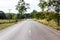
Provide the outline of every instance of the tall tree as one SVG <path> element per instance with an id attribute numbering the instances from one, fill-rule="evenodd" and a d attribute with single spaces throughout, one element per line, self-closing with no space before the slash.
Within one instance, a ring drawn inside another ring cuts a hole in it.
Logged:
<path id="1" fill-rule="evenodd" d="M 40 17 L 44 18 L 45 17 L 44 13 L 44 10 L 47 6 L 48 5 L 46 1 L 44 0 L 40 0 L 40 3 L 38 5 L 42 10 L 42 14 L 44 14 Z M 44 17 L 42 17 L 43 15 Z"/>
<path id="2" fill-rule="evenodd" d="M 43 12 L 45 8 L 46 8 L 47 4 L 48 3 L 44 0 L 40 0 L 40 3 L 38 4 L 39 6 L 42 10 Z"/>
<path id="3" fill-rule="evenodd" d="M 49 5 L 47 6 L 51 6 L 51 4 L 54 8 L 55 6 L 56 17 L 58 24 L 59 27 L 60 23 L 60 0 L 49 0 Z"/>
<path id="4" fill-rule="evenodd" d="M 24 2 L 26 1 L 22 0 L 19 0 L 17 6 L 16 4 L 16 8 L 21 15 L 26 11 L 27 11 L 27 6 L 30 5 Z"/>

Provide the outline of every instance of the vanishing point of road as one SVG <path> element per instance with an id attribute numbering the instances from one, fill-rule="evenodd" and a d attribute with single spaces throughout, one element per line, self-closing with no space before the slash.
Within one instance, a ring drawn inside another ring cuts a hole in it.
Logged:
<path id="1" fill-rule="evenodd" d="M 31 19 L 27 19 L 27 20 L 20 22 L 12 26 L 5 29 L 1 31 L 0 32 L 0 40 L 60 40 L 60 33 L 55 30 L 44 25 L 35 21 Z"/>

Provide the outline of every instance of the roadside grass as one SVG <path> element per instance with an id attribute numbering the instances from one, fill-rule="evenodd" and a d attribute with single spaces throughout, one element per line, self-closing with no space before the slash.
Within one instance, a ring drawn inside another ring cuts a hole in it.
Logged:
<path id="1" fill-rule="evenodd" d="M 0 18 L 0 24 L 9 23 L 9 20 L 1 20 Z M 12 23 L 16 22 L 16 20 L 10 20 L 10 23 Z"/>
<path id="2" fill-rule="evenodd" d="M 9 20 L 0 20 L 0 30 L 2 30 L 15 24 L 16 24 L 16 20 L 10 20 L 10 23 Z M 18 22 L 20 22 L 26 19 L 18 19 Z"/>
<path id="3" fill-rule="evenodd" d="M 6 23 L 4 24 L 0 24 L 0 30 L 4 29 L 10 26 L 16 24 L 14 23 Z"/>
<path id="4" fill-rule="evenodd" d="M 53 20 L 52 20 L 48 22 L 48 21 L 44 19 L 45 20 L 38 19 L 34 19 L 34 20 L 39 22 L 43 24 L 53 28 L 54 29 L 59 30 L 60 30 L 60 26 L 58 26 L 56 22 Z M 59 29 L 57 29 L 57 28 L 58 28 Z"/>

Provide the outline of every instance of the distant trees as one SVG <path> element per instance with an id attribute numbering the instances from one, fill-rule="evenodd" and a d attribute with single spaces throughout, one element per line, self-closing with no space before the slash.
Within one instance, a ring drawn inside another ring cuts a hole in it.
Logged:
<path id="1" fill-rule="evenodd" d="M 9 13 L 5 13 L 2 11 L 0 11 L 0 19 L 6 19 L 10 21 L 11 20 L 15 20 L 19 19 L 23 18 L 21 19 L 27 18 L 31 18 L 31 14 L 30 13 L 24 14 L 23 14 L 21 18 L 21 14 Z"/>
<path id="2" fill-rule="evenodd" d="M 6 13 L 2 11 L 0 11 L 0 19 L 15 19 L 15 15 L 18 15 L 13 13 L 8 14 L 10 13 Z"/>
<path id="3" fill-rule="evenodd" d="M 5 13 L 2 11 L 0 11 L 0 19 L 6 19 Z"/>
<path id="4" fill-rule="evenodd" d="M 56 22 L 55 18 L 56 20 L 56 15 L 58 15 L 54 12 L 50 12 L 46 11 L 42 12 L 38 12 L 35 10 L 31 13 L 32 17 L 32 18 L 41 19 L 46 19 L 48 21 L 55 20 Z"/>
<path id="5" fill-rule="evenodd" d="M 22 15 L 18 13 L 17 15 L 17 19 L 21 19 L 22 17 Z"/>
<path id="6" fill-rule="evenodd" d="M 31 12 L 32 18 L 43 19 L 44 19 L 45 15 L 44 16 L 43 12 L 38 12 L 35 10 L 33 10 L 32 14 Z"/>
<path id="7" fill-rule="evenodd" d="M 37 11 L 35 10 L 33 10 L 32 14 L 31 12 L 31 17 L 34 18 L 36 18 Z"/>
<path id="8" fill-rule="evenodd" d="M 12 19 L 13 15 L 11 12 L 11 14 L 9 13 L 4 14 L 6 15 L 6 19 Z"/>

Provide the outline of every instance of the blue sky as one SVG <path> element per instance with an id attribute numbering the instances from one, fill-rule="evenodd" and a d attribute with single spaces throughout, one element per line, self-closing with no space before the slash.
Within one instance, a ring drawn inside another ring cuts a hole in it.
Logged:
<path id="1" fill-rule="evenodd" d="M 8 11 L 9 13 L 8 9 L 11 9 L 11 12 L 16 13 L 17 13 L 17 10 L 14 8 L 16 8 L 16 4 L 17 4 L 19 0 L 0 0 L 0 10 L 1 10 L 7 13 Z M 28 13 L 33 11 L 34 10 L 40 11 L 40 8 L 38 6 L 39 0 L 25 0 L 25 2 L 30 4 L 30 9 L 28 9 Z"/>

